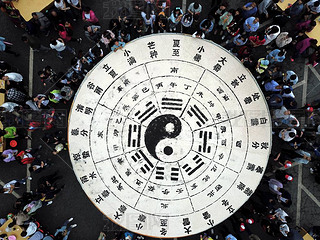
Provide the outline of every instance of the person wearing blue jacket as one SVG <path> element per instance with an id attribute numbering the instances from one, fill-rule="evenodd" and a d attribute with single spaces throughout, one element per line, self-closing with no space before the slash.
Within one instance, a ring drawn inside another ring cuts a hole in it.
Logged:
<path id="1" fill-rule="evenodd" d="M 11 54 L 15 54 L 13 55 L 17 56 L 21 55 L 17 53 L 11 50 L 10 51 L 10 46 L 6 45 L 4 41 L 5 39 L 4 37 L 0 37 L 0 52 L 5 52 Z"/>

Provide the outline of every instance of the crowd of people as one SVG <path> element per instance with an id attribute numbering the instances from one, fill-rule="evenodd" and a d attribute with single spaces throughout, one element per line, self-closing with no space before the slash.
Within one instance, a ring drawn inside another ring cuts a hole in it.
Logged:
<path id="1" fill-rule="evenodd" d="M 56 155 L 66 149 L 65 130 L 58 129 L 59 123 L 67 116 L 57 110 L 58 104 L 64 104 L 65 108 L 69 107 L 75 93 L 89 70 L 107 54 L 123 48 L 127 42 L 145 35 L 164 32 L 187 33 L 193 37 L 211 40 L 223 46 L 239 59 L 256 79 L 262 90 L 271 111 L 273 130 L 272 148 L 267 169 L 259 187 L 246 204 L 227 220 L 232 227 L 228 229 L 228 224 L 223 223 L 200 236 L 200 240 L 223 239 L 229 240 L 244 239 L 261 239 L 258 233 L 251 233 L 250 225 L 259 224 L 264 231 L 275 239 L 302 240 L 290 216 L 286 212 L 292 203 L 291 194 L 285 189 L 295 178 L 289 171 L 293 164 L 309 164 L 316 183 L 320 184 L 320 142 L 319 113 L 320 101 L 315 101 L 299 108 L 292 87 L 299 82 L 298 74 L 284 63 L 297 61 L 301 65 L 301 59 L 308 59 L 306 64 L 316 68 L 320 60 L 318 41 L 307 36 L 315 27 L 320 14 L 320 0 L 298 0 L 283 11 L 277 6 L 278 0 L 266 0 L 249 2 L 235 9 L 230 8 L 227 0 L 212 0 L 211 11 L 204 11 L 200 1 L 191 2 L 184 13 L 182 6 L 173 6 L 170 0 L 132 0 L 133 8 L 121 7 L 117 10 L 117 17 L 110 20 L 108 26 L 103 25 L 94 11 L 80 0 L 55 0 L 52 8 L 45 12 L 34 12 L 30 21 L 25 21 L 11 0 L 1 0 L 0 7 L 16 27 L 26 31 L 21 37 L 21 42 L 40 54 L 45 52 L 54 51 L 60 61 L 65 61 L 66 55 L 72 56 L 70 68 L 66 71 L 57 71 L 54 66 L 48 66 L 38 70 L 38 76 L 44 86 L 49 86 L 52 90 L 47 94 L 40 93 L 30 96 L 24 85 L 24 77 L 20 74 L 16 65 L 25 63 L 11 63 L 0 60 L 0 76 L 6 85 L 6 89 L 0 89 L 0 94 L 5 94 L 5 101 L 0 107 L 3 128 L 0 133 L 7 145 L 1 155 L 1 161 L 6 162 L 14 161 L 23 165 L 30 164 L 30 175 L 44 171 L 52 165 L 50 158 L 36 154 L 42 149 L 42 145 L 36 148 L 21 150 L 16 149 L 17 143 L 27 139 L 32 140 L 30 132 L 36 131 L 41 132 L 43 142 L 53 148 L 52 154 Z M 67 239 L 71 230 L 78 224 L 70 224 L 73 218 L 69 219 L 52 235 L 42 230 L 36 219 L 36 211 L 53 203 L 56 196 L 63 191 L 64 185 L 60 183 L 61 175 L 56 171 L 52 174 L 46 174 L 38 180 L 36 189 L 31 192 L 25 192 L 14 204 L 15 210 L 5 218 L 0 219 L 0 225 L 9 223 L 6 228 L 9 232 L 16 224 L 22 228 L 21 236 L 34 240 L 47 239 Z M 11 194 L 33 178 L 25 177 L 21 179 L 13 179 L 0 188 L 1 194 Z M 4 35 L 0 40 L 1 58 L 10 53 L 19 59 L 20 54 Z M 80 43 L 87 41 L 93 45 L 87 52 L 70 47 L 68 42 Z M 84 21 L 83 32 L 85 39 L 74 37 L 74 28 L 80 21 Z M 320 226 L 310 226 L 309 233 L 314 239 L 320 239 Z M 133 233 L 118 234 L 115 239 L 132 239 Z M 109 232 L 101 232 L 98 239 L 107 239 Z M 42 39 L 50 37 L 50 46 L 43 45 Z M 28 114 L 39 117 L 31 121 L 27 118 Z M 0 239 L 14 239 L 2 234 Z M 308 128 L 304 127 L 306 122 L 311 124 Z"/>

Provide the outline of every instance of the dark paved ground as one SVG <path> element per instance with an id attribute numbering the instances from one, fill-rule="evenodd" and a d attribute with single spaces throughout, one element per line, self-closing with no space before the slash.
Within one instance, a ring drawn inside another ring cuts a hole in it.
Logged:
<path id="1" fill-rule="evenodd" d="M 97 238 L 101 230 L 105 230 L 108 234 L 108 239 L 110 239 L 114 232 L 120 229 L 112 223 L 98 211 L 85 195 L 77 181 L 73 172 L 67 151 L 63 151 L 57 157 L 51 154 L 51 146 L 47 146 L 40 139 L 42 132 L 34 132 L 33 137 L 32 146 L 35 147 L 40 144 L 44 145 L 40 153 L 43 158 L 51 158 L 54 164 L 50 169 L 39 174 L 31 175 L 35 178 L 31 183 L 31 189 L 35 189 L 37 181 L 41 176 L 57 171 L 64 177 L 59 182 L 60 185 L 65 184 L 63 192 L 55 199 L 53 204 L 38 210 L 35 216 L 38 221 L 49 231 L 53 233 L 55 229 L 70 217 L 74 217 L 74 222 L 79 225 L 70 235 L 69 239 L 74 240 L 93 240 Z M 290 209 L 286 209 L 290 215 L 294 220 L 291 226 L 295 226 L 296 221 L 297 211 L 300 215 L 297 224 L 307 228 L 313 225 L 320 225 L 320 206 L 318 202 L 310 198 L 310 193 L 314 195 L 316 199 L 320 199 L 319 185 L 314 184 L 313 176 L 309 174 L 308 170 L 310 166 L 302 166 L 299 172 L 298 165 L 289 170 L 295 175 L 295 180 L 286 187 L 292 193 L 293 204 Z M 25 79 L 26 87 L 28 86 L 29 64 L 30 49 L 20 40 L 20 36 L 24 33 L 21 29 L 16 28 L 2 12 L 0 15 L 0 35 L 6 37 L 8 41 L 12 42 L 16 51 L 22 55 L 17 58 L 10 55 L 1 53 L 0 58 L 17 67 Z M 59 60 L 56 56 L 54 51 L 47 53 L 34 52 L 33 69 L 33 79 L 29 79 L 33 84 L 32 94 L 49 92 L 50 86 L 44 87 L 41 83 L 37 75 L 38 71 L 47 65 L 52 66 L 56 72 L 66 72 L 70 65 L 71 56 L 67 54 L 63 60 Z M 89 4 L 99 18 L 103 29 L 107 29 L 110 18 L 115 17 L 119 6 L 131 6 L 131 1 L 119 0 L 102 1 L 98 0 L 93 1 L 83 0 L 84 4 Z M 307 86 L 307 98 L 308 102 L 318 98 L 320 83 L 318 77 L 309 69 L 308 77 L 309 83 L 296 88 L 295 93 L 300 105 L 306 97 L 303 94 L 303 88 Z M 25 166 L 18 165 L 17 163 L 6 163 L 0 162 L 0 180 L 6 182 L 12 179 L 25 177 L 27 171 Z M 74 43 L 69 44 L 78 50 L 87 51 L 91 45 L 84 35 L 83 28 L 83 22 L 78 22 L 74 27 L 75 37 L 82 37 L 83 41 L 81 45 Z M 16 198 L 12 195 L 0 195 L 0 216 L 4 216 L 9 212 L 14 212 L 13 205 Z M 293 63 L 287 63 L 284 69 L 294 69 L 302 81 L 304 73 L 304 65 L 303 60 L 299 60 Z M 264 240 L 272 239 L 262 231 L 258 223 L 252 226 L 252 231 L 257 234 Z M 203 16 L 205 16 L 210 7 L 211 1 L 200 0 L 200 2 L 203 6 Z M 44 45 L 48 46 L 50 37 L 56 37 L 58 33 L 52 32 L 49 37 L 40 36 Z M 244 1 L 230 0 L 230 6 L 235 8 L 243 5 Z M 70 105 L 65 105 L 61 103 L 56 108 L 67 111 Z M 181 6 L 182 1 L 175 0 L 171 1 L 173 6 Z M 308 195 L 298 183 L 299 177 L 303 186 L 310 191 Z M 231 227 L 230 221 L 228 219 L 223 225 Z M 199 239 L 198 235 L 183 239 Z M 21 189 L 16 191 L 21 195 L 25 189 Z M 61 130 L 65 132 L 67 126 L 61 126 Z M 297 205 L 297 200 L 300 196 L 301 204 Z M 25 144 L 20 143 L 19 147 L 24 148 Z M 242 239 L 249 239 L 245 234 Z M 260 49 L 259 51 L 263 53 L 264 49 Z M 319 71 L 319 66 L 314 70 Z M 188 0 L 187 5 L 192 1 Z"/>

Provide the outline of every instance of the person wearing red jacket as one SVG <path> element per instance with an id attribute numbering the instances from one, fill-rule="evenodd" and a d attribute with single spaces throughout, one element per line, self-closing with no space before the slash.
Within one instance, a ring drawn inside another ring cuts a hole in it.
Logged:
<path id="1" fill-rule="evenodd" d="M 66 22 L 65 25 L 61 24 L 58 25 L 59 36 L 65 41 L 67 42 L 70 41 L 78 42 L 79 44 L 83 41 L 82 40 L 81 38 L 76 38 L 72 37 L 72 35 L 73 33 L 71 24 L 68 22 Z"/>
<path id="2" fill-rule="evenodd" d="M 88 22 L 94 24 L 99 24 L 99 21 L 94 12 L 88 7 L 84 7 L 82 14 L 82 17 L 83 21 Z"/>

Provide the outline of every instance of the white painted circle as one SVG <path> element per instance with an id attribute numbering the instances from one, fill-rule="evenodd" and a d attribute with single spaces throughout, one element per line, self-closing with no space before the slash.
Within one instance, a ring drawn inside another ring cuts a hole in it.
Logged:
<path id="1" fill-rule="evenodd" d="M 212 42 L 178 34 L 157 34 L 137 39 L 129 43 L 122 49 L 105 57 L 87 76 L 76 95 L 71 111 L 68 134 L 70 155 L 75 173 L 84 191 L 99 210 L 116 223 L 134 232 L 154 237 L 182 237 L 202 232 L 222 222 L 244 204 L 256 189 L 266 168 L 271 145 L 271 129 L 269 111 L 261 91 L 251 75 L 236 58 L 227 51 Z"/>

